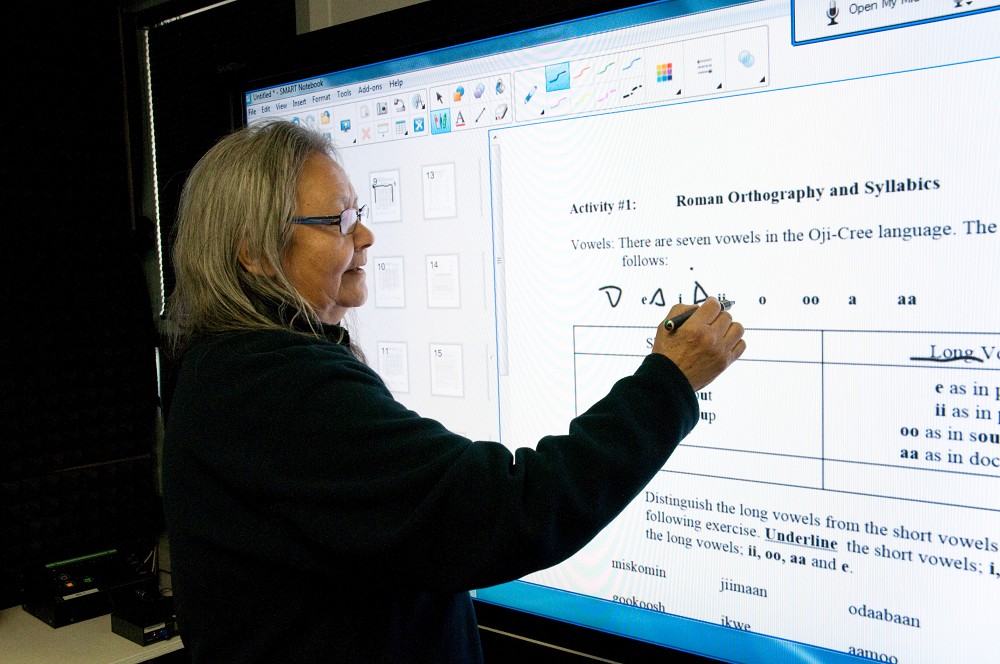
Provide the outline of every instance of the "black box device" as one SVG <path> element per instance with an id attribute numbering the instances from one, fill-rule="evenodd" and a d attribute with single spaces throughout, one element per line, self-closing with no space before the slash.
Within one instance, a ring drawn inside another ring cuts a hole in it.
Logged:
<path id="1" fill-rule="evenodd" d="M 116 608 L 111 617 L 112 632 L 142 646 L 170 639 L 178 633 L 172 597 L 157 597 L 150 600 L 131 600 Z"/>

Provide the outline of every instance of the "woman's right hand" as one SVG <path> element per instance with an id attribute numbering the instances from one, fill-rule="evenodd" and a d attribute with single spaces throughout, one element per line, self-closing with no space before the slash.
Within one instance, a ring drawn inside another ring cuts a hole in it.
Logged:
<path id="1" fill-rule="evenodd" d="M 709 298 L 698 307 L 680 304 L 674 305 L 668 314 L 666 321 L 691 309 L 698 308 L 680 327 L 673 330 L 666 329 L 663 322 L 659 323 L 652 351 L 666 356 L 682 371 L 696 392 L 710 383 L 738 358 L 742 355 L 746 348 L 746 343 L 743 339 L 744 329 L 721 305 L 716 298 Z"/>

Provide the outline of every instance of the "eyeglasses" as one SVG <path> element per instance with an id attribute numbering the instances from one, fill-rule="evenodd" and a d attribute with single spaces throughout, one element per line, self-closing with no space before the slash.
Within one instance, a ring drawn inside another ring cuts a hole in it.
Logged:
<path id="1" fill-rule="evenodd" d="M 290 223 L 309 225 L 320 225 L 327 226 L 336 225 L 340 227 L 341 234 L 348 235 L 353 233 L 358 222 L 366 222 L 369 216 L 369 210 L 367 205 L 363 205 L 357 209 L 349 208 L 337 215 L 302 217 L 291 218 Z"/>

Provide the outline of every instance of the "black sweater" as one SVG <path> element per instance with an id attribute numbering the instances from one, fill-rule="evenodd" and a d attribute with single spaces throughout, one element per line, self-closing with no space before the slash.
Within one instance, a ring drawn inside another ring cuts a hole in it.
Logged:
<path id="1" fill-rule="evenodd" d="M 364 662 L 481 662 L 478 634 L 468 590 L 512 580 L 562 561 L 584 546 L 642 490 L 698 420 L 697 399 L 683 374 L 665 356 L 649 355 L 634 375 L 618 381 L 607 397 L 570 423 L 568 433 L 542 438 L 535 449 L 521 448 L 513 455 L 499 443 L 470 441 L 398 404 L 375 372 L 355 358 L 344 345 L 289 332 L 261 331 L 214 336 L 194 343 L 183 359 L 168 419 L 163 460 L 163 489 L 171 556 L 172 583 L 183 639 L 195 663 Z"/>

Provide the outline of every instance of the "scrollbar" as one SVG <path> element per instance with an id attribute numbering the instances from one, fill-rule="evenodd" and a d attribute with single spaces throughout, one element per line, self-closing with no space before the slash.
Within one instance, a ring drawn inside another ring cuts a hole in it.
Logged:
<path id="1" fill-rule="evenodd" d="M 491 139 L 490 158 L 490 173 L 492 220 L 494 285 L 498 376 L 508 376 L 506 294 L 504 240 L 501 164 L 501 151 L 495 134 Z"/>

